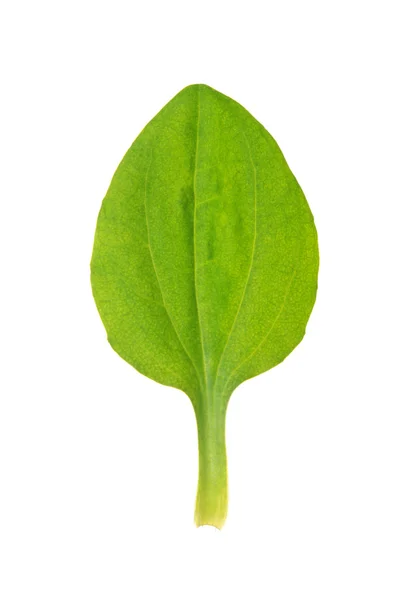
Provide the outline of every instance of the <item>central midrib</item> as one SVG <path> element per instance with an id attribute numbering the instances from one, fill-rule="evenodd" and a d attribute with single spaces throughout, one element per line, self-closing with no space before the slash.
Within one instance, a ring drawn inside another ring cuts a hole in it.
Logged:
<path id="1" fill-rule="evenodd" d="M 196 216 L 197 210 L 197 204 L 196 200 L 197 196 L 196 189 L 196 184 L 198 165 L 199 135 L 200 117 L 200 91 L 201 87 L 199 84 L 197 90 L 198 91 L 197 100 L 197 120 L 196 137 L 195 158 L 194 163 L 193 186 L 194 208 L 193 239 L 194 267 L 194 277 L 195 299 L 199 330 L 204 377 L 205 389 L 207 395 L 208 395 L 209 385 L 209 379 L 206 366 L 206 362 L 204 346 L 203 332 L 202 328 L 199 308 L 198 293 L 196 259 L 196 239 L 197 237 L 196 232 L 197 220 Z"/>

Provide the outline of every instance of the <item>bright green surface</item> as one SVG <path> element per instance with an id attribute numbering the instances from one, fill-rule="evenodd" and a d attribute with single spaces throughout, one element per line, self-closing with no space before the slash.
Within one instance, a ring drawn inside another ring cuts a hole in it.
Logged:
<path id="1" fill-rule="evenodd" d="M 195 519 L 197 524 L 223 525 L 227 508 L 227 480 L 225 446 L 225 412 L 230 395 L 240 383 L 275 366 L 283 360 L 302 339 L 316 295 L 318 264 L 317 237 L 312 215 L 302 192 L 276 143 L 264 128 L 239 104 L 205 85 L 194 85 L 186 88 L 173 98 L 145 128 L 125 155 L 115 174 L 99 214 L 91 266 L 94 297 L 111 345 L 118 354 L 145 375 L 161 383 L 179 388 L 190 397 L 196 413 L 199 437 L 199 482 Z"/>

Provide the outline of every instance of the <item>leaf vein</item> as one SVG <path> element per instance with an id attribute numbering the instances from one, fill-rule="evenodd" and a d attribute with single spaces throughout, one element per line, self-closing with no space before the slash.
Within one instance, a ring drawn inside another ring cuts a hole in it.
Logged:
<path id="1" fill-rule="evenodd" d="M 204 375 L 204 380 L 207 389 L 207 377 L 205 356 L 203 335 L 201 323 L 198 298 L 197 279 L 196 275 L 198 270 L 196 266 L 196 214 L 197 210 L 196 195 L 196 185 L 198 166 L 197 164 L 198 160 L 199 138 L 200 112 L 200 86 L 198 86 L 198 99 L 197 120 L 196 141 L 195 158 L 194 163 L 193 186 L 194 208 L 193 239 L 194 267 L 194 282 L 195 294 L 196 308 L 198 320 L 203 363 Z"/>
<path id="2" fill-rule="evenodd" d="M 255 250 L 257 235 L 257 173 L 252 156 L 248 140 L 244 132 L 242 131 L 243 136 L 244 136 L 253 170 L 253 184 L 254 206 L 254 229 L 252 251 L 246 282 L 244 286 L 242 296 L 225 345 L 221 354 L 216 373 L 214 384 L 214 393 L 219 373 L 223 358 L 227 349 L 240 312 L 244 301 L 254 263 Z"/>
<path id="3" fill-rule="evenodd" d="M 266 335 L 249 355 L 233 370 L 228 379 L 226 383 L 222 392 L 222 396 L 223 396 L 232 378 L 237 371 L 256 354 L 256 353 L 267 340 L 271 334 L 277 323 L 282 313 L 286 303 L 289 293 L 291 287 L 296 273 L 296 269 L 294 269 L 291 277 L 281 306 L 271 326 Z"/>
<path id="4" fill-rule="evenodd" d="M 150 169 L 152 164 L 153 158 L 153 153 L 151 153 L 151 157 L 149 163 L 146 173 L 144 191 L 144 200 L 145 216 L 147 232 L 149 251 L 152 263 L 153 268 L 156 278 L 165 311 L 173 329 L 182 348 L 192 364 L 194 369 L 200 385 L 200 377 L 196 366 L 192 358 L 186 348 L 174 324 L 166 304 L 159 277 L 155 263 L 154 256 L 151 244 L 147 208 L 147 189 L 148 177 Z"/>

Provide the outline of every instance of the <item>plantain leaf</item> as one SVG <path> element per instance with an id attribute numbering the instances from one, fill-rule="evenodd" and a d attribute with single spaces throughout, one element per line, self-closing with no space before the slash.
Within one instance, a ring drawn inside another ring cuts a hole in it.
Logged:
<path id="1" fill-rule="evenodd" d="M 317 236 L 313 218 L 303 193 L 275 141 L 263 127 L 238 103 L 205 85 L 193 85 L 184 89 L 169 102 L 143 130 L 126 154 L 114 176 L 99 213 L 91 265 L 91 278 L 94 297 L 111 345 L 119 355 L 143 374 L 158 382 L 184 390 L 192 402 L 197 420 L 199 448 L 199 478 L 195 517 L 196 525 L 211 524 L 221 528 L 225 520 L 227 509 L 227 475 L 225 441 L 225 419 L 228 402 L 233 391 L 240 383 L 273 367 L 282 361 L 302 339 L 316 297 L 318 264 Z"/>

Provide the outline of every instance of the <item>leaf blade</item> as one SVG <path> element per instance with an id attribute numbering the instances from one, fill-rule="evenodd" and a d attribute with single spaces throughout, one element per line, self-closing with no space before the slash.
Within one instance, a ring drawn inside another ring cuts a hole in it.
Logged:
<path id="1" fill-rule="evenodd" d="M 312 214 L 302 191 L 275 141 L 259 122 L 235 101 L 204 85 L 194 85 L 186 88 L 174 97 L 143 130 L 126 154 L 114 176 L 99 213 L 91 265 L 93 295 L 111 344 L 118 354 L 138 370 L 154 380 L 183 390 L 193 402 L 198 428 L 200 473 L 195 517 L 197 525 L 209 523 L 221 528 L 227 513 L 227 476 L 225 442 L 225 413 L 231 393 L 242 382 L 278 365 L 301 341 L 316 297 L 319 260 L 317 235 Z"/>

